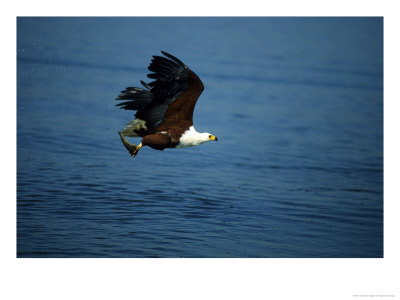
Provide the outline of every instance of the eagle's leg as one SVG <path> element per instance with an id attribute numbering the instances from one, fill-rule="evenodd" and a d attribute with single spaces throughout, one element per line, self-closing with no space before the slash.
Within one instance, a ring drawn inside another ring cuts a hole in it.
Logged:
<path id="1" fill-rule="evenodd" d="M 136 145 L 132 144 L 129 143 L 125 138 L 119 130 L 118 134 L 119 133 L 121 140 L 123 144 L 129 152 L 132 157 L 134 157 L 140 149 L 142 146 L 141 142 L 140 145 L 137 147 Z"/>
<path id="2" fill-rule="evenodd" d="M 134 157 L 136 156 L 138 152 L 141 148 L 142 147 L 142 143 L 140 143 L 136 148 L 135 146 L 136 149 L 131 153 L 130 151 L 131 156 Z"/>

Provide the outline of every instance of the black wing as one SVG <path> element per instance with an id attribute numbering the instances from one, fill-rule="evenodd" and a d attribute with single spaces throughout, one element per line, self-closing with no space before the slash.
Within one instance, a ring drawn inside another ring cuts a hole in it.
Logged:
<path id="1" fill-rule="evenodd" d="M 190 119 L 192 118 L 193 110 L 198 97 L 201 93 L 203 89 L 203 85 L 200 80 L 185 64 L 175 57 L 163 51 L 160 52 L 168 58 L 158 56 L 154 56 L 148 68 L 151 72 L 148 77 L 156 80 L 147 84 L 142 81 L 142 84 L 146 89 L 131 87 L 124 90 L 115 100 L 129 100 L 116 105 L 124 109 L 137 111 L 135 115 L 136 118 L 144 120 L 148 129 L 153 130 L 157 129 L 166 119 L 166 117 L 170 118 L 171 112 L 167 114 L 167 110 L 171 103 L 176 102 L 175 107 L 175 111 L 177 112 L 187 106 L 192 107 L 191 112 Z M 186 91 L 194 87 L 199 90 L 198 95 L 193 103 L 193 97 L 187 101 L 181 98 L 180 101 L 176 101 Z"/>

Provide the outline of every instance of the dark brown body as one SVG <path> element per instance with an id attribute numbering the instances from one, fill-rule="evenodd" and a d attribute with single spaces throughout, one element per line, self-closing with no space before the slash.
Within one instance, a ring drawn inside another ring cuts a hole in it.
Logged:
<path id="1" fill-rule="evenodd" d="M 154 149 L 159 150 L 163 150 L 166 148 L 173 148 L 177 145 L 179 144 L 179 138 L 178 140 L 173 138 L 168 132 L 161 132 L 149 135 L 148 135 L 144 137 L 143 138 L 141 142 L 143 146 L 148 146 Z"/>

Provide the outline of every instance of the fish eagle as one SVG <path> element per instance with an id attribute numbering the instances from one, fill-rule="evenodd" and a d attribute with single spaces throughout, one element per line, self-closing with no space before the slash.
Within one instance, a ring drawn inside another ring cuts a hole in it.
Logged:
<path id="1" fill-rule="evenodd" d="M 209 133 L 200 133 L 195 130 L 193 124 L 193 113 L 197 100 L 204 89 L 203 83 L 196 74 L 192 71 L 182 62 L 171 54 L 161 51 L 165 57 L 154 55 L 148 69 L 151 73 L 146 76 L 155 80 L 149 83 L 141 82 L 144 88 L 134 87 L 128 87 L 115 99 L 125 101 L 116 105 L 123 109 L 136 111 L 134 119 L 128 123 L 123 130 L 118 132 L 122 142 L 132 157 L 136 156 L 138 152 L 143 146 L 147 146 L 157 150 L 163 150 L 166 148 L 179 148 L 195 146 L 208 141 L 218 141 L 217 137 Z M 138 146 L 129 143 L 124 137 L 141 137 L 142 139 Z"/>

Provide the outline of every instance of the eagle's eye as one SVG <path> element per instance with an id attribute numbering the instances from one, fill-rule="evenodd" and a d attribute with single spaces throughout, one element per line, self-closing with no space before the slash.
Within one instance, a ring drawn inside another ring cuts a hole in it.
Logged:
<path id="1" fill-rule="evenodd" d="M 209 136 L 210 140 L 212 136 L 210 134 Z"/>

